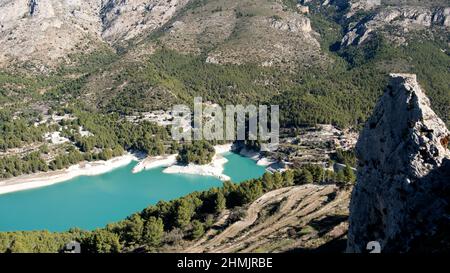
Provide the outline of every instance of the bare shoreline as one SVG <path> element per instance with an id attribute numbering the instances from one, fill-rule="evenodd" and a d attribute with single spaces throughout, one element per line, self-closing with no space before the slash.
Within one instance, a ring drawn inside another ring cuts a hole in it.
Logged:
<path id="1" fill-rule="evenodd" d="M 186 166 L 176 165 L 176 154 L 161 156 L 148 157 L 139 161 L 136 156 L 129 153 L 112 159 L 107 161 L 83 162 L 69 167 L 69 168 L 61 170 L 24 175 L 0 181 L 0 195 L 3 194 L 42 187 L 64 182 L 80 176 L 93 176 L 103 174 L 127 165 L 134 161 L 138 161 L 137 165 L 133 168 L 132 173 L 136 173 L 154 168 L 165 167 L 163 171 L 165 173 L 191 174 L 205 176 L 213 176 L 223 181 L 230 180 L 228 176 L 224 174 L 224 166 L 227 161 L 221 154 L 232 151 L 232 144 L 215 145 L 216 154 L 210 164 L 202 165 L 198 165 L 190 164 Z M 258 153 L 245 150 L 240 155 L 248 157 L 258 162 L 258 165 L 266 165 L 261 160 Z"/>
<path id="2" fill-rule="evenodd" d="M 227 181 L 231 179 L 231 178 L 223 173 L 225 163 L 229 161 L 220 154 L 216 154 L 213 159 L 211 163 L 204 165 L 200 165 L 190 164 L 185 166 L 177 165 L 173 165 L 166 168 L 163 172 L 170 174 L 189 174 L 205 176 L 212 176 L 217 178 L 223 181 Z"/>
<path id="3" fill-rule="evenodd" d="M 167 167 L 175 164 L 176 160 L 177 154 L 170 154 L 172 155 L 159 156 L 149 157 L 145 158 L 142 160 L 133 168 L 132 173 L 137 173 L 142 171 L 160 167 Z"/>
<path id="4" fill-rule="evenodd" d="M 4 194 L 19 191 L 37 188 L 51 185 L 67 181 L 80 176 L 93 176 L 98 175 L 112 171 L 114 169 L 127 165 L 137 158 L 131 154 L 128 153 L 122 156 L 106 161 L 84 162 L 71 166 L 68 168 L 61 170 L 24 175 L 0 181 L 0 194 Z"/>
<path id="5" fill-rule="evenodd" d="M 212 176 L 224 181 L 230 180 L 230 177 L 224 174 L 224 164 L 228 161 L 221 154 L 232 151 L 232 144 L 225 144 L 223 145 L 218 145 L 214 146 L 216 153 L 211 163 L 204 165 L 200 165 L 190 164 L 185 166 L 177 165 L 176 158 L 176 153 L 168 156 L 150 157 L 146 158 L 137 164 L 133 170 L 133 174 L 141 171 L 159 167 L 166 167 L 163 171 L 164 173 L 173 174 L 190 174 L 204 176 Z"/>

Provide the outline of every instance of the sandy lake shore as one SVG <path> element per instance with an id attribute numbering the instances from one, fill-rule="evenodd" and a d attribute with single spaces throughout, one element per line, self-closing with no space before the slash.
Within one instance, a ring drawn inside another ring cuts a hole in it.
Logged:
<path id="1" fill-rule="evenodd" d="M 148 157 L 138 163 L 133 169 L 133 174 L 145 170 L 161 167 L 166 167 L 163 171 L 164 173 L 173 174 L 188 174 L 206 176 L 211 176 L 216 177 L 223 181 L 230 180 L 230 178 L 223 173 L 224 169 L 224 165 L 227 161 L 227 159 L 220 155 L 232 150 L 232 144 L 225 144 L 223 145 L 217 145 L 213 148 L 215 148 L 216 154 L 210 164 L 203 165 L 199 165 L 191 164 L 185 166 L 176 164 L 176 160 L 177 154 L 174 154 L 166 156 Z"/>
<path id="2" fill-rule="evenodd" d="M 176 160 L 177 154 L 149 157 L 139 160 L 135 155 L 128 153 L 124 155 L 107 161 L 83 162 L 65 169 L 56 171 L 44 172 L 20 176 L 0 181 L 0 194 L 8 193 L 47 186 L 66 181 L 81 176 L 93 176 L 103 174 L 111 171 L 115 169 L 129 164 L 134 161 L 139 161 L 132 171 L 132 173 L 137 173 L 142 171 L 160 167 L 166 167 L 163 171 L 164 173 L 181 174 L 187 174 L 207 176 L 213 176 L 225 182 L 231 178 L 224 174 L 224 166 L 228 160 L 221 155 L 223 154 L 232 151 L 232 144 L 215 145 L 216 154 L 210 164 L 202 165 L 191 164 L 184 166 L 176 164 Z M 272 161 L 260 157 L 260 153 L 243 149 L 240 154 L 256 161 L 258 165 L 265 166 L 270 165 Z"/>
<path id="3" fill-rule="evenodd" d="M 24 175 L 1 181 L 0 182 L 0 194 L 1 194 L 47 186 L 62 182 L 81 176 L 94 176 L 109 172 L 115 169 L 129 164 L 137 158 L 131 154 L 126 154 L 107 161 L 85 162 L 72 166 L 66 169 L 56 171 L 44 172 L 34 174 Z"/>
<path id="4" fill-rule="evenodd" d="M 204 165 L 199 165 L 191 164 L 183 166 L 184 165 L 174 165 L 170 166 L 163 171 L 164 173 L 173 174 L 187 174 L 207 176 L 212 176 L 224 181 L 230 180 L 230 177 L 224 174 L 224 164 L 229 161 L 220 154 L 216 154 L 213 158 L 212 163 Z"/>
<path id="5" fill-rule="evenodd" d="M 167 167 L 176 164 L 176 160 L 177 154 L 171 154 L 173 155 L 160 156 L 148 157 L 142 160 L 133 168 L 132 173 L 137 173 L 142 171 L 160 167 Z"/>

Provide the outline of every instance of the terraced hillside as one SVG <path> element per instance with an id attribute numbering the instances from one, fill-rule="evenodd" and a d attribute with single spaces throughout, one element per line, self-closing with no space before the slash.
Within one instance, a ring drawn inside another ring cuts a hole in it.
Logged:
<path id="1" fill-rule="evenodd" d="M 350 194 L 349 190 L 339 190 L 333 185 L 326 186 L 307 185 L 280 189 L 268 193 L 259 198 L 246 208 L 242 219 L 227 226 L 227 220 L 230 216 L 230 212 L 225 212 L 218 222 L 200 239 L 191 246 L 182 250 L 186 252 L 275 252 L 298 251 L 341 251 L 345 250 L 345 238 L 347 230 L 348 203 Z"/>

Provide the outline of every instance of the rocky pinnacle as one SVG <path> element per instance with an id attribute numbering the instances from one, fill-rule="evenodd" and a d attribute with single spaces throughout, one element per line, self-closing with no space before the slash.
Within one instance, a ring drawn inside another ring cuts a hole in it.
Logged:
<path id="1" fill-rule="evenodd" d="M 450 134 L 445 124 L 431 109 L 429 100 L 419 85 L 415 75 L 405 74 L 391 74 L 390 83 L 367 123 L 358 141 L 356 149 L 358 161 L 357 183 L 353 191 L 350 209 L 348 243 L 347 252 L 366 252 L 367 243 L 374 241 L 380 243 L 382 252 L 408 252 L 449 251 L 450 243 L 450 170 L 450 155 L 449 146 Z"/>

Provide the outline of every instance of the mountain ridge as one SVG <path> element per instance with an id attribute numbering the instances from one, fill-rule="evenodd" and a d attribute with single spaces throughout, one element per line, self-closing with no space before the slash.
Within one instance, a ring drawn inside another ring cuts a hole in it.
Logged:
<path id="1" fill-rule="evenodd" d="M 366 118 L 382 89 L 388 73 L 392 71 L 415 73 L 430 92 L 430 97 L 436 111 L 448 122 L 448 65 L 449 51 L 448 28 L 436 25 L 400 33 L 403 40 L 393 42 L 396 38 L 384 29 L 386 25 L 358 34 L 348 46 L 342 43 L 354 30 L 370 21 L 376 15 L 393 8 L 408 8 L 421 2 L 383 1 L 392 7 L 373 5 L 373 1 L 320 1 L 264 0 L 226 1 L 222 0 L 160 1 L 85 1 L 67 0 L 56 3 L 52 0 L 37 0 L 32 17 L 26 0 L 15 1 L 1 0 L 2 7 L 22 5 L 18 12 L 0 14 L 0 22 L 6 30 L 0 31 L 1 69 L 0 85 L 7 101 L 23 105 L 49 103 L 53 101 L 42 98 L 56 97 L 62 102 L 84 101 L 86 105 L 96 111 L 116 112 L 122 115 L 167 108 L 177 103 L 188 103 L 196 94 L 220 104 L 249 102 L 262 103 L 273 100 L 284 107 L 296 101 L 293 113 L 283 113 L 281 118 L 284 126 L 296 126 L 314 123 L 332 123 L 341 126 L 355 126 Z M 41 23 L 51 33 L 50 38 L 46 38 L 42 31 L 26 32 L 30 24 L 39 29 Z M 433 5 L 424 2 L 423 9 L 441 7 L 446 1 L 433 1 Z M 46 6 L 54 10 L 52 17 L 43 11 Z M 56 21 L 63 31 L 54 36 L 59 29 L 52 26 Z M 170 15 L 159 16 L 167 8 L 171 9 Z M 69 24 L 70 20 L 80 20 L 79 24 Z M 8 41 L 11 31 L 16 39 Z M 19 95 L 27 98 L 18 102 Z M 11 15 L 17 20 L 6 20 Z M 350 11 L 355 11 L 350 17 L 346 17 Z M 83 22 L 89 26 L 83 31 Z M 58 43 L 67 40 L 61 48 Z M 305 107 L 315 110 L 306 112 Z"/>

